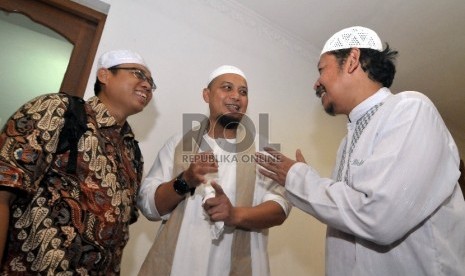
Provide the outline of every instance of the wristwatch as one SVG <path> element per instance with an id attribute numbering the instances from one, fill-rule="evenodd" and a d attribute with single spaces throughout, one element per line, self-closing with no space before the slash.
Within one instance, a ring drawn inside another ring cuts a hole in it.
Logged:
<path id="1" fill-rule="evenodd" d="M 179 195 L 184 196 L 186 193 L 191 192 L 191 196 L 195 190 L 195 186 L 194 188 L 190 188 L 188 184 L 183 178 L 183 172 L 181 172 L 176 178 L 173 185 L 174 189 Z"/>

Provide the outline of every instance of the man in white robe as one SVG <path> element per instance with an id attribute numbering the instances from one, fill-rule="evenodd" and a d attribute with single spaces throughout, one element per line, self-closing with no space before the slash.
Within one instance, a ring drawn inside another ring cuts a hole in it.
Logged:
<path id="1" fill-rule="evenodd" d="M 209 118 L 203 122 L 194 136 L 188 134 L 176 135 L 169 139 L 159 153 L 139 192 L 138 207 L 149 220 L 164 220 L 152 247 L 141 268 L 140 275 L 196 275 L 200 276 L 235 275 L 270 275 L 267 248 L 268 228 L 283 223 L 290 211 L 290 205 L 284 197 L 284 189 L 275 182 L 256 172 L 255 164 L 252 159 L 256 149 L 253 145 L 245 152 L 235 149 L 242 143 L 240 137 L 238 124 L 243 121 L 248 103 L 248 88 L 244 73 L 236 67 L 226 65 L 218 68 L 212 72 L 208 81 L 208 87 L 203 90 L 203 97 L 210 110 Z M 193 154 L 179 155 L 178 151 L 186 139 L 189 144 L 196 134 L 202 139 L 194 139 L 200 148 L 193 150 Z M 247 203 L 242 199 L 251 196 Z"/>
<path id="2" fill-rule="evenodd" d="M 314 168 L 306 164 L 302 154 L 298 149 L 295 162 L 272 149 L 266 150 L 278 159 L 272 162 L 258 161 L 265 169 L 259 171 L 286 187 L 286 195 L 293 205 L 312 215 L 327 225 L 326 252 L 326 275 L 337 275 L 432 275 L 465 275 L 465 202 L 458 183 L 460 158 L 455 143 L 433 103 L 423 94 L 411 91 L 403 92 L 393 95 L 389 89 L 395 74 L 394 58 L 398 54 L 387 46 L 384 50 L 380 39 L 375 32 L 367 28 L 357 26 L 344 29 L 332 36 L 326 43 L 320 57 L 318 68 L 320 75 L 314 87 L 326 112 L 332 115 L 343 114 L 348 115 L 347 133 L 337 153 L 336 165 L 330 178 L 321 177 Z"/>

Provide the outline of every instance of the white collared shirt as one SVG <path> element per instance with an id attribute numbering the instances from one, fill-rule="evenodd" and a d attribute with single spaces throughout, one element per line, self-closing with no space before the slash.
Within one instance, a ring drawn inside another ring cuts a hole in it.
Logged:
<path id="1" fill-rule="evenodd" d="M 290 169 L 286 181 L 286 195 L 295 206 L 309 213 L 328 225 L 326 245 L 326 275 L 371 275 L 465 275 L 465 202 L 457 181 L 459 174 L 459 157 L 455 143 L 436 109 L 429 99 L 417 92 L 403 92 L 393 96 L 386 87 L 353 109 L 349 116 L 348 135 L 343 140 L 337 154 L 336 165 L 331 178 L 323 178 L 310 166 L 299 162 Z M 382 104 L 363 128 L 359 128 L 356 122 L 377 104 Z M 357 131 L 359 135 L 351 149 L 352 142 Z"/>

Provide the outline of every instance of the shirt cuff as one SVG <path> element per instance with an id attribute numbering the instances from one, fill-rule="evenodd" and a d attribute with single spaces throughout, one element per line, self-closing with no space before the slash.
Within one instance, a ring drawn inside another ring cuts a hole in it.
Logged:
<path id="1" fill-rule="evenodd" d="M 306 164 L 301 162 L 297 162 L 289 170 L 286 178 L 285 185 L 286 190 L 292 193 L 299 193 L 303 192 L 309 188 L 310 184 L 305 183 L 316 183 L 320 177 L 318 173 L 313 168 Z"/>

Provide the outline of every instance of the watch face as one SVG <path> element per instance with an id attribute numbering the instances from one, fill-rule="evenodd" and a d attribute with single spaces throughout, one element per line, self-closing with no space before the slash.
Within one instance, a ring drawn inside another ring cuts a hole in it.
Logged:
<path id="1" fill-rule="evenodd" d="M 173 186 L 175 190 L 179 195 L 183 195 L 190 191 L 190 189 L 188 185 L 182 178 L 178 177 L 174 182 L 174 184 Z"/>

